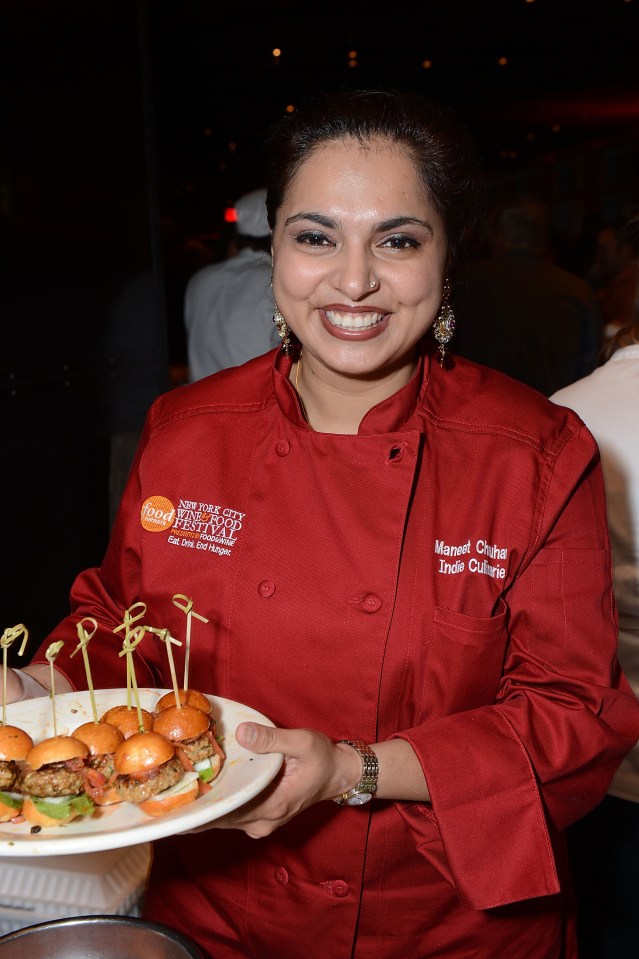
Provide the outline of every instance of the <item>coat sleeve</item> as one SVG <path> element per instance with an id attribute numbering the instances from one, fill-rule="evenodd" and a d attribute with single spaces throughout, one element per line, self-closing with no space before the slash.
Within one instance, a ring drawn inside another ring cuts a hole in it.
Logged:
<path id="1" fill-rule="evenodd" d="M 437 823 L 452 880 L 461 899 L 475 908 L 483 909 L 560 891 L 553 847 L 558 832 L 593 808 L 604 795 L 617 765 L 639 736 L 639 706 L 616 660 L 617 627 L 612 589 L 604 489 L 596 446 L 587 430 L 581 429 L 569 439 L 553 466 L 541 495 L 536 543 L 505 598 L 508 608 L 508 650 L 495 703 L 445 716 L 397 734 L 411 743 L 421 762 L 431 797 L 431 808 L 401 803 L 400 810 L 420 848 L 428 841 L 429 817 Z"/>

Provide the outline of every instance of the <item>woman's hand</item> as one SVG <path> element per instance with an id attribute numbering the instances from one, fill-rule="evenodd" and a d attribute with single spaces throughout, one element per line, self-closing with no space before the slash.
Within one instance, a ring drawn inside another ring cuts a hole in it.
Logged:
<path id="1" fill-rule="evenodd" d="M 257 753 L 283 753 L 284 762 L 276 778 L 253 800 L 227 815 L 193 831 L 198 832 L 213 828 L 241 829 L 253 839 L 268 836 L 309 806 L 319 801 L 335 799 L 355 786 L 362 776 L 362 762 L 357 752 L 347 744 L 334 743 L 324 734 L 312 730 L 272 728 L 255 723 L 241 723 L 236 730 L 237 741 L 248 750 Z M 398 739 L 372 744 L 380 765 L 377 798 L 430 803 L 430 795 L 420 763 L 411 745 L 406 740 Z"/>
<path id="2" fill-rule="evenodd" d="M 351 747 L 335 744 L 325 734 L 305 729 L 283 729 L 269 727 L 254 723 L 241 723 L 236 731 L 237 742 L 254 753 L 282 753 L 284 757 L 283 765 L 274 781 L 251 802 L 220 819 L 213 821 L 209 827 L 242 829 L 251 838 L 261 838 L 269 835 L 310 805 L 322 800 L 332 799 L 354 786 L 361 777 L 361 759 Z"/>

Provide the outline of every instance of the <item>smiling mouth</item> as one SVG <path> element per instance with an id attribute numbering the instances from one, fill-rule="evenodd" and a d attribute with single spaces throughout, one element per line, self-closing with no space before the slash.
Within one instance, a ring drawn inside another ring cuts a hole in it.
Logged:
<path id="1" fill-rule="evenodd" d="M 375 327 L 383 320 L 386 314 L 378 312 L 364 313 L 348 313 L 332 310 L 323 310 L 324 314 L 331 325 L 341 329 L 354 331 L 368 329 Z"/>

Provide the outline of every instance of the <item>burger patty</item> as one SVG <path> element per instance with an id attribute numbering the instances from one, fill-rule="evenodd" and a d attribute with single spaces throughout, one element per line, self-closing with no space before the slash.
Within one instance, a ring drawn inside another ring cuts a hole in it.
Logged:
<path id="1" fill-rule="evenodd" d="M 83 778 L 81 772 L 70 768 L 64 763 L 55 763 L 46 765 L 37 770 L 31 770 L 24 774 L 21 785 L 21 790 L 24 794 L 42 798 L 55 797 L 79 794 L 83 789 Z"/>
<path id="2" fill-rule="evenodd" d="M 181 741 L 179 745 L 193 765 L 208 758 L 214 753 L 214 749 L 207 735 L 203 734 L 202 736 L 193 739 Z"/>
<path id="3" fill-rule="evenodd" d="M 20 778 L 20 773 L 19 768 L 14 761 L 3 761 L 0 761 L 0 790 L 5 791 L 14 791 L 19 784 Z"/>
<path id="4" fill-rule="evenodd" d="M 114 787 L 119 797 L 124 801 L 135 803 L 143 802 L 179 782 L 184 774 L 184 770 L 179 760 L 173 757 L 150 774 L 145 774 L 145 778 L 139 780 L 127 775 L 120 775 L 115 779 Z"/>

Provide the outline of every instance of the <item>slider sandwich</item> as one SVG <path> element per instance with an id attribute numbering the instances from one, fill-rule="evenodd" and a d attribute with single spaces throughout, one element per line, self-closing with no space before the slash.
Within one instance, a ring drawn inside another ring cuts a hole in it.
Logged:
<path id="1" fill-rule="evenodd" d="M 84 790 L 84 766 L 90 750 L 82 741 L 70 736 L 53 736 L 42 741 L 32 748 L 26 757 L 26 764 L 21 784 L 24 800 L 22 812 L 26 820 L 36 825 L 51 827 L 59 827 L 79 817 L 91 816 L 95 809 L 94 803 Z"/>
<path id="2" fill-rule="evenodd" d="M 22 765 L 33 746 L 33 742 L 30 736 L 23 730 L 17 727 L 3 724 L 0 728 L 0 822 L 9 822 L 20 815 L 23 807 L 23 796 L 20 788 L 22 772 Z"/>
<path id="3" fill-rule="evenodd" d="M 137 804 L 140 809 L 150 816 L 161 816 L 195 800 L 198 795 L 198 776 L 196 772 L 185 772 L 172 743 L 156 731 L 136 734 L 124 740 L 116 750 L 114 758 L 115 768 L 118 774 L 113 783 L 115 789 L 121 800 Z"/>

